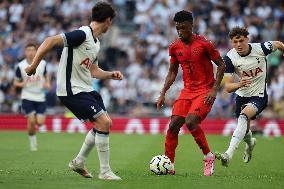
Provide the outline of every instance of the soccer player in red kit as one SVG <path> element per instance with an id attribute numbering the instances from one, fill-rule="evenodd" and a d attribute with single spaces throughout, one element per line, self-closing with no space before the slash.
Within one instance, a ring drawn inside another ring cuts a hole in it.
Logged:
<path id="1" fill-rule="evenodd" d="M 157 109 L 159 110 L 164 102 L 166 93 L 175 80 L 180 64 L 183 72 L 184 89 L 183 87 L 178 98 L 174 103 L 170 122 L 165 141 L 165 155 L 169 157 L 171 161 L 174 165 L 175 151 L 178 144 L 178 134 L 181 128 L 185 123 L 197 144 L 203 152 L 205 165 L 204 168 L 204 176 L 210 176 L 213 174 L 215 157 L 215 154 L 211 152 L 204 133 L 199 125 L 206 117 L 210 111 L 216 97 L 225 69 L 225 64 L 218 51 L 209 40 L 202 36 L 192 33 L 193 23 L 193 17 L 191 12 L 185 10 L 175 13 L 174 20 L 179 38 L 169 46 L 170 64 L 169 69 L 163 88 L 157 101 Z M 214 78 L 213 67 L 211 60 L 218 66 L 216 76 L 216 81 Z M 175 174 L 174 166 L 173 166 L 170 174 Z"/>

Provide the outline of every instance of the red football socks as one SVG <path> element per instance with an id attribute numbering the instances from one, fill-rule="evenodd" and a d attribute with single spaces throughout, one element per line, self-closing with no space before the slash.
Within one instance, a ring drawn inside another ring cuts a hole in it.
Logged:
<path id="1" fill-rule="evenodd" d="M 194 139 L 202 151 L 204 155 L 208 154 L 210 152 L 210 148 L 209 147 L 204 133 L 202 129 L 198 126 L 198 127 L 192 130 L 190 130 L 191 133 L 194 138 Z"/>
<path id="2" fill-rule="evenodd" d="M 175 151 L 178 144 L 178 134 L 174 133 L 173 133 L 168 129 L 165 142 L 165 155 L 169 157 L 172 163 L 174 163 L 175 155 Z"/>

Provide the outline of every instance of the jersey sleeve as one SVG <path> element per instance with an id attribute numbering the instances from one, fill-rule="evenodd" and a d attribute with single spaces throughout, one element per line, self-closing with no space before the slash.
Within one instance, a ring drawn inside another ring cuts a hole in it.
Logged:
<path id="1" fill-rule="evenodd" d="M 64 46 L 68 46 L 77 47 L 79 46 L 85 41 L 86 37 L 86 33 L 82 30 L 74 30 L 74 31 L 61 34 L 61 35 L 63 38 L 64 42 Z"/>
<path id="2" fill-rule="evenodd" d="M 215 47 L 212 42 L 208 40 L 209 41 L 205 43 L 205 46 L 210 59 L 213 61 L 218 59 L 220 57 L 220 53 L 219 52 Z"/>
<path id="3" fill-rule="evenodd" d="M 22 76 L 19 66 L 17 66 L 15 73 L 15 79 L 19 81 L 21 81 L 23 79 Z"/>
<path id="4" fill-rule="evenodd" d="M 171 45 L 169 48 L 169 49 L 170 63 L 173 64 L 178 63 L 178 61 L 174 53 L 174 51 Z"/>
<path id="5" fill-rule="evenodd" d="M 261 46 L 261 48 L 265 56 L 266 56 L 272 52 L 273 50 L 273 46 L 271 41 L 267 41 L 269 42 L 265 42 L 260 44 Z"/>
<path id="6" fill-rule="evenodd" d="M 226 56 L 223 58 L 226 66 L 225 73 L 225 75 L 230 75 L 234 74 L 235 70 L 235 68 L 233 64 L 231 59 L 229 58 L 231 57 Z"/>

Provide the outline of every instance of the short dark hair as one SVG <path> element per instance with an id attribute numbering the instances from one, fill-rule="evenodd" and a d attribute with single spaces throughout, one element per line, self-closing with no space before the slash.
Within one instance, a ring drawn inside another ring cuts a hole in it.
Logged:
<path id="1" fill-rule="evenodd" d="M 97 3 L 96 3 L 94 7 L 92 9 L 92 21 L 100 22 L 104 22 L 105 20 L 109 18 L 113 19 L 116 15 L 116 11 L 115 10 L 112 6 L 112 5 L 107 2 L 102 1 Z"/>
<path id="2" fill-rule="evenodd" d="M 25 45 L 25 49 L 29 47 L 34 47 L 36 50 L 38 46 L 37 43 L 33 42 L 29 42 Z"/>
<path id="3" fill-rule="evenodd" d="M 237 26 L 237 27 L 232 28 L 230 32 L 229 33 L 229 38 L 232 39 L 237 36 L 239 38 L 241 36 L 247 37 L 249 34 L 248 30 L 246 29 L 248 28 L 242 27 Z"/>
<path id="4" fill-rule="evenodd" d="M 180 22 L 189 21 L 193 22 L 193 16 L 192 12 L 184 10 L 177 12 L 175 15 L 173 20 L 176 22 Z"/>

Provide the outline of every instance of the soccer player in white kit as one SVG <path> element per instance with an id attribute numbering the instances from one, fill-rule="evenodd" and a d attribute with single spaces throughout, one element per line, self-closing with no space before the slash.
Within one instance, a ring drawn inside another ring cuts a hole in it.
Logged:
<path id="1" fill-rule="evenodd" d="M 119 71 L 105 71 L 99 68 L 97 57 L 100 46 L 100 42 L 97 37 L 107 32 L 111 25 L 116 13 L 112 6 L 106 2 L 98 2 L 92 9 L 92 20 L 89 26 L 83 26 L 74 31 L 46 38 L 39 48 L 31 66 L 26 69 L 27 75 L 33 75 L 42 58 L 50 49 L 56 45 L 60 45 L 64 46 L 61 56 L 57 76 L 57 95 L 63 104 L 74 113 L 77 118 L 83 121 L 89 121 L 94 124 L 94 128 L 89 131 L 81 148 L 78 154 L 69 164 L 69 168 L 86 178 L 92 178 L 92 176 L 85 167 L 84 163 L 93 147 L 96 145 L 100 163 L 100 168 L 99 179 L 112 180 L 120 180 L 121 178 L 113 173 L 109 164 L 109 132 L 112 122 L 106 110 L 100 94 L 93 89 L 92 82 L 93 78 L 102 79 L 107 79 L 122 80 L 124 75 Z"/>
<path id="2" fill-rule="evenodd" d="M 46 63 L 43 59 L 36 71 L 36 75 L 28 76 L 24 70 L 31 64 L 34 57 L 36 53 L 36 44 L 32 43 L 27 43 L 24 50 L 25 59 L 20 62 L 19 63 L 16 68 L 14 83 L 15 87 L 21 88 L 21 104 L 22 110 L 24 114 L 27 119 L 27 126 L 30 144 L 31 151 L 37 151 L 38 148 L 36 136 L 36 125 L 41 126 L 44 124 L 45 120 L 46 103 L 45 100 L 45 89 L 49 89 L 50 85 L 49 78 L 46 71 Z"/>
<path id="3" fill-rule="evenodd" d="M 226 69 L 224 77 L 225 85 L 225 91 L 229 93 L 234 92 L 237 94 L 236 101 L 236 108 L 237 126 L 233 133 L 229 146 L 226 152 L 221 154 L 219 153 L 216 154 L 217 159 L 220 159 L 223 166 L 228 166 L 229 162 L 232 158 L 235 151 L 243 139 L 246 144 L 243 159 L 246 164 L 251 160 L 252 155 L 252 151 L 256 144 L 256 139 L 252 138 L 252 134 L 250 128 L 250 120 L 252 120 L 264 110 L 267 105 L 268 100 L 266 86 L 267 88 L 267 63 L 266 56 L 277 49 L 278 49 L 284 52 L 284 46 L 282 42 L 278 41 L 270 41 L 262 43 L 249 43 L 249 39 L 248 37 L 249 33 L 246 28 L 240 27 L 234 27 L 229 34 L 233 48 L 227 54 L 224 59 L 226 64 Z M 236 83 L 236 77 L 238 81 Z"/>

